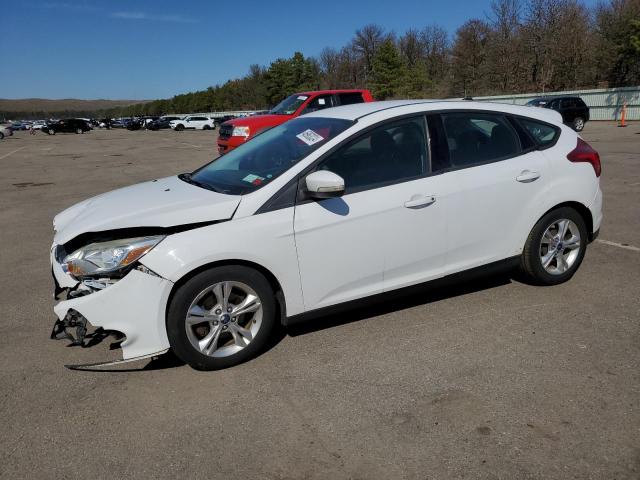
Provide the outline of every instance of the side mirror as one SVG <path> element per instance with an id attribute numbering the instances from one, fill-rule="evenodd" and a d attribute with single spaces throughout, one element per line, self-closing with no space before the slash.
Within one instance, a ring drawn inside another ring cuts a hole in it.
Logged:
<path id="1" fill-rule="evenodd" d="M 308 175 L 305 179 L 308 194 L 311 198 L 320 199 L 339 197 L 343 195 L 345 187 L 343 178 L 333 172 L 325 170 L 319 170 Z"/>

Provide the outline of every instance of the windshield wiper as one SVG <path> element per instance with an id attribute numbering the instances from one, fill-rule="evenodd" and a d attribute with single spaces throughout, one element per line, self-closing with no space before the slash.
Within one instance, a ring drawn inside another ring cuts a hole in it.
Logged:
<path id="1" fill-rule="evenodd" d="M 224 193 L 223 191 L 216 188 L 212 186 L 198 181 L 193 179 L 191 173 L 183 173 L 178 175 L 178 178 L 190 184 L 218 193 Z"/>

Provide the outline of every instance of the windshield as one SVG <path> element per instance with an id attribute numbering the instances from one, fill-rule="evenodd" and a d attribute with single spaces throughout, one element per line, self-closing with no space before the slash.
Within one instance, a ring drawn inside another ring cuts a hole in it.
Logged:
<path id="1" fill-rule="evenodd" d="M 281 102 L 268 113 L 274 114 L 285 115 L 290 115 L 294 113 L 310 96 L 304 95 L 299 95 L 295 94 L 288 97 Z"/>
<path id="2" fill-rule="evenodd" d="M 354 122 L 340 119 L 314 117 L 310 118 L 298 118 L 268 130 L 260 134 L 233 150 L 192 173 L 180 176 L 181 180 L 222 193 L 237 195 L 248 193 L 256 190 L 278 177 L 312 152 L 348 128 Z"/>

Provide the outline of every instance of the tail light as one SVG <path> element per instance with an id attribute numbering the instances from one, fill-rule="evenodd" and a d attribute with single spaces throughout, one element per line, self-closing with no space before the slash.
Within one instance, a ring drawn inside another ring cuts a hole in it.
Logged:
<path id="1" fill-rule="evenodd" d="M 601 166 L 600 157 L 597 151 L 590 146 L 589 144 L 580 138 L 578 138 L 577 147 L 567 155 L 567 159 L 572 162 L 586 162 L 591 164 L 597 177 L 600 177 L 601 173 Z"/>

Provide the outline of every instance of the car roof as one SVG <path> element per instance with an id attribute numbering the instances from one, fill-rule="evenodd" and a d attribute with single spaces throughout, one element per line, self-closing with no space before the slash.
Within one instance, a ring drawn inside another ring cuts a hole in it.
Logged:
<path id="1" fill-rule="evenodd" d="M 354 121 L 367 116 L 385 116 L 392 117 L 398 115 L 421 112 L 448 110 L 477 110 L 492 111 L 535 118 L 548 122 L 561 124 L 562 120 L 559 114 L 553 110 L 501 103 L 452 100 L 394 100 L 353 104 L 326 109 L 306 114 L 305 117 L 316 117 L 337 118 Z"/>
<path id="2" fill-rule="evenodd" d="M 327 90 L 316 90 L 312 91 L 300 92 L 293 95 L 312 95 L 325 94 L 348 93 L 360 93 L 366 91 L 366 89 L 331 89 Z"/>

